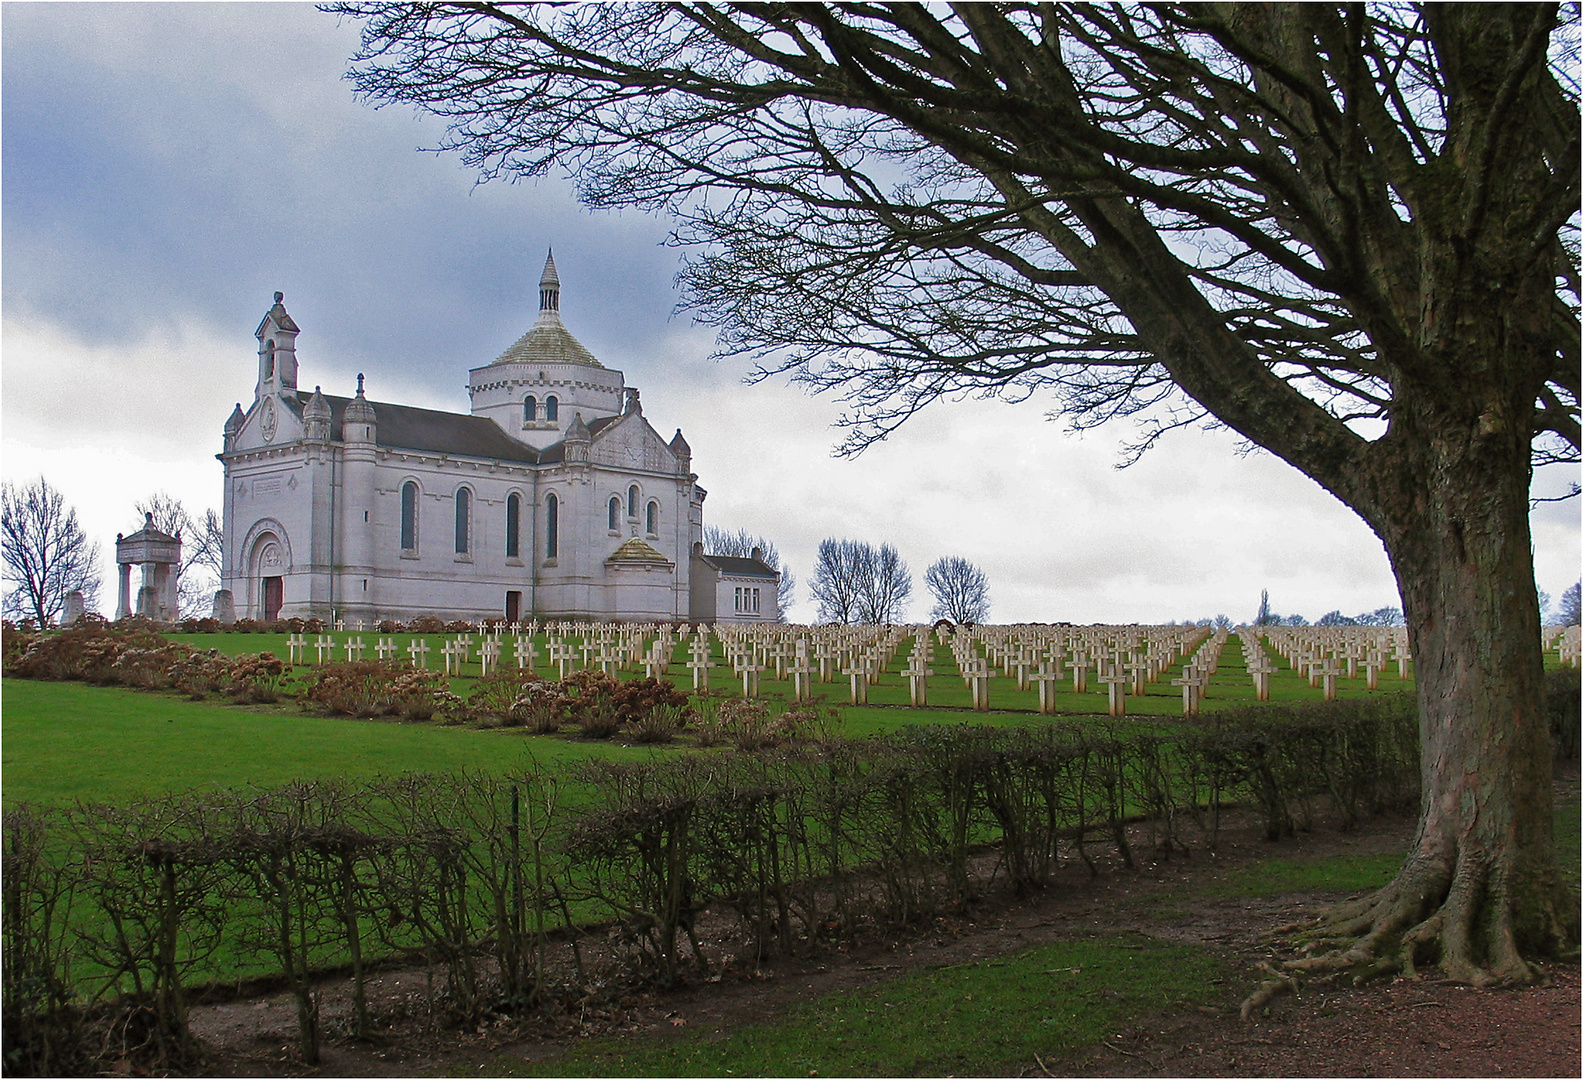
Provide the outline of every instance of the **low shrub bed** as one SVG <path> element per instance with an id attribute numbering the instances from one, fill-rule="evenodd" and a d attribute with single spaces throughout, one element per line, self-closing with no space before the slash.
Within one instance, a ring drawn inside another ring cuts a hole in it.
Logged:
<path id="1" fill-rule="evenodd" d="M 242 703 L 270 703 L 280 699 L 288 666 L 271 652 L 231 658 L 214 649 L 205 651 L 172 641 L 145 627 L 113 625 L 97 617 L 85 617 L 66 630 L 42 634 L 6 627 L 0 640 L 5 675 L 21 678 L 58 681 L 69 680 L 147 690 L 174 690 L 198 698 L 218 692 Z"/>

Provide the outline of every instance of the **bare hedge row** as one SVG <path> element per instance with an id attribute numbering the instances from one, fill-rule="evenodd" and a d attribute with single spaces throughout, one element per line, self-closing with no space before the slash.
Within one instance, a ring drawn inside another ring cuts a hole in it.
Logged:
<path id="1" fill-rule="evenodd" d="M 770 752 L 690 754 L 650 764 L 593 763 L 572 774 L 527 767 L 499 775 L 464 774 L 296 784 L 270 793 L 189 794 L 148 800 L 129 807 L 15 808 L 4 817 L 4 1012 L 7 1073 L 68 1073 L 139 1056 L 169 1068 L 193 1059 L 185 1002 L 192 986 L 233 978 L 240 965 L 271 971 L 297 997 L 301 1054 L 313 1062 L 322 1033 L 312 979 L 330 965 L 350 970 L 356 1030 L 369 1023 L 361 989 L 370 957 L 402 958 L 433 965 L 452 1019 L 472 1026 L 488 1012 L 530 1010 L 596 981 L 646 976 L 666 984 L 704 956 L 691 932 L 701 910 L 733 922 L 743 950 L 760 955 L 802 946 L 862 923 L 910 921 L 993 888 L 1044 888 L 1062 860 L 1132 862 L 1138 842 L 1161 854 L 1214 844 L 1221 808 L 1233 801 L 1257 806 L 1272 839 L 1304 825 L 1324 806 L 1348 819 L 1415 797 L 1417 738 L 1410 697 L 1317 706 L 1242 710 L 1161 734 L 1134 725 L 916 728 L 879 740 L 822 742 Z M 548 945 L 599 927 L 618 948 L 607 971 L 546 966 Z"/>

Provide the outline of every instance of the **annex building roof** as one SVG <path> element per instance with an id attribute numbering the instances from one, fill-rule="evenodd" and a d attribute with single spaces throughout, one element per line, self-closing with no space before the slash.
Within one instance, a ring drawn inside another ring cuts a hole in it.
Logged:
<path id="1" fill-rule="evenodd" d="M 705 563 L 723 574 L 738 577 L 750 577 L 773 578 L 777 577 L 777 571 L 759 559 L 705 554 L 698 557 Z"/>

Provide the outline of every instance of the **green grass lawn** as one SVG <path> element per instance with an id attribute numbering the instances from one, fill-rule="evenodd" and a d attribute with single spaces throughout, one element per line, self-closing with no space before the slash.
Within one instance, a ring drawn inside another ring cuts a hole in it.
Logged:
<path id="1" fill-rule="evenodd" d="M 720 1037 L 704 1030 L 664 1045 L 634 1049 L 612 1040 L 590 1040 L 557 1060 L 536 1067 L 505 1056 L 478 1067 L 490 1075 L 625 1076 L 897 1076 L 992 1075 L 1038 1055 L 1061 1055 L 1102 1040 L 1131 1018 L 1182 1005 L 1220 1003 L 1227 966 L 1204 950 L 1128 935 L 1069 941 L 1033 948 L 992 960 L 918 972 L 865 989 L 831 994 L 798 1007 L 783 1020 Z"/>
<path id="2" fill-rule="evenodd" d="M 277 787 L 293 780 L 459 770 L 505 770 L 531 754 L 544 764 L 594 755 L 641 758 L 663 751 L 527 736 L 519 729 L 492 730 L 305 716 L 286 710 L 188 701 L 169 695 L 67 683 L 6 679 L 3 683 L 3 776 L 5 801 L 125 803 L 137 797 L 196 788 Z"/>

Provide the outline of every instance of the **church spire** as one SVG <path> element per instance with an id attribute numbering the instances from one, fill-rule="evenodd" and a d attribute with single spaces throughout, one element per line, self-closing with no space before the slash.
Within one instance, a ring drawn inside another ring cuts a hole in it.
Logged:
<path id="1" fill-rule="evenodd" d="M 559 288 L 560 284 L 553 258 L 553 250 L 550 248 L 540 282 L 540 312 L 554 311 L 559 312 Z"/>

